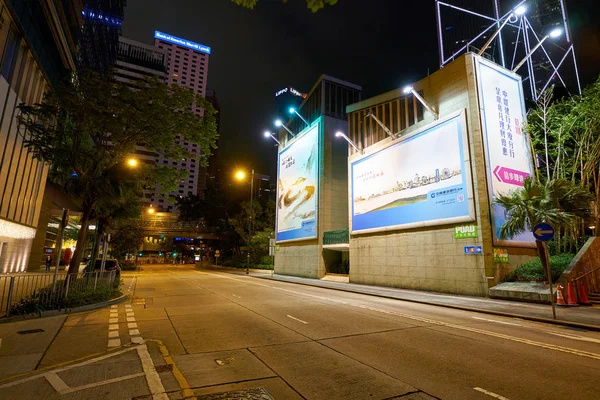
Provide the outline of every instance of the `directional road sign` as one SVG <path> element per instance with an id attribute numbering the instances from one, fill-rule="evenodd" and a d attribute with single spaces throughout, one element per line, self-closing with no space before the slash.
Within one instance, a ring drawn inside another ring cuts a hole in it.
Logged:
<path id="1" fill-rule="evenodd" d="M 534 227 L 533 232 L 534 236 L 537 240 L 544 241 L 548 241 L 552 239 L 554 237 L 555 231 L 554 226 L 553 228 L 550 224 L 544 223 L 539 223 Z"/>

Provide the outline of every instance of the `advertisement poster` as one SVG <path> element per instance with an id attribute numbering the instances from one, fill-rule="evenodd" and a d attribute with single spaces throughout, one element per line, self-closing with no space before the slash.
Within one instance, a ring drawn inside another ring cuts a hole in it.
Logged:
<path id="1" fill-rule="evenodd" d="M 432 127 L 427 128 L 390 146 L 351 164 L 351 196 L 352 232 L 398 229 L 470 221 L 474 221 L 470 196 L 470 167 L 465 146 L 466 138 L 465 131 L 464 112 Z"/>
<path id="2" fill-rule="evenodd" d="M 278 178 L 276 220 L 276 238 L 278 242 L 283 241 L 317 238 L 316 214 L 318 187 L 319 131 L 320 123 L 316 123 L 298 135 L 296 139 L 279 153 L 278 162 Z"/>
<path id="3" fill-rule="evenodd" d="M 478 65 L 479 88 L 487 159 L 489 188 L 492 199 L 499 194 L 506 194 L 523 186 L 524 179 L 532 174 L 532 161 L 528 138 L 523 129 L 525 122 L 525 114 L 523 94 L 521 81 L 509 72 L 487 61 L 479 60 Z M 503 241 L 499 239 L 499 233 L 501 228 L 506 221 L 505 210 L 498 205 L 492 203 L 492 223 L 495 243 L 529 246 L 534 240 L 532 233 L 527 232 Z"/>

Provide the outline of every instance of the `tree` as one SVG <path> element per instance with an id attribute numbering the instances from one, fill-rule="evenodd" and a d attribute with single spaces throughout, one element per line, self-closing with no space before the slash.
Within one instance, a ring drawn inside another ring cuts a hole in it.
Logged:
<path id="1" fill-rule="evenodd" d="M 339 0 L 306 0 L 307 6 L 310 10 L 314 13 L 328 5 L 332 6 L 336 4 Z M 246 8 L 253 9 L 256 5 L 259 0 L 232 0 L 233 2 Z M 282 0 L 283 3 L 287 3 L 288 0 Z"/>
<path id="2" fill-rule="evenodd" d="M 259 201 L 253 201 L 251 210 L 249 201 L 241 203 L 241 210 L 228 221 L 244 242 L 250 247 L 252 255 L 256 259 L 268 251 L 269 239 L 274 237 L 275 215 L 275 201 L 269 200 L 266 204 L 262 205 Z M 252 232 L 250 232 L 250 223 L 249 225 L 250 215 L 254 222 Z"/>
<path id="3" fill-rule="evenodd" d="M 526 231 L 533 231 L 536 225 L 543 222 L 551 224 L 558 229 L 574 226 L 576 214 L 584 217 L 589 210 L 590 194 L 580 188 L 569 185 L 568 180 L 552 181 L 542 184 L 529 177 L 524 180 L 524 186 L 507 194 L 498 194 L 494 201 L 505 209 L 508 218 L 506 222 L 500 229 L 500 239 L 507 239 Z M 536 240 L 536 245 L 540 259 L 545 263 L 546 255 L 542 241 Z"/>
<path id="4" fill-rule="evenodd" d="M 124 257 L 125 255 L 135 253 L 136 255 L 140 245 L 142 245 L 145 234 L 141 221 L 138 219 L 133 219 L 128 221 L 121 221 L 117 227 L 115 232 L 112 236 L 111 244 L 113 253 L 118 257 Z"/>
<path id="5" fill-rule="evenodd" d="M 47 93 L 42 103 L 31 106 L 20 104 L 19 126 L 25 144 L 36 157 L 51 164 L 50 178 L 63 186 L 66 193 L 80 200 L 83 209 L 77 246 L 70 264 L 69 273 L 75 273 L 82 258 L 90 217 L 101 196 L 118 196 L 114 182 L 124 179 L 128 181 L 125 164 L 126 157 L 135 151 L 137 145 L 143 145 L 147 150 L 172 158 L 195 158 L 203 166 L 215 145 L 217 135 L 214 108 L 201 97 L 186 89 L 175 86 L 169 87 L 154 77 L 140 83 L 135 90 L 119 82 L 110 80 L 91 71 L 84 71 L 77 80 L 65 81 L 54 91 Z M 159 185 L 163 193 L 174 191 L 185 173 L 172 168 L 155 165 L 138 166 L 142 183 L 152 186 Z M 198 144 L 198 152 L 191 154 L 178 144 L 183 141 Z M 199 117 L 191 111 L 192 103 L 204 108 L 204 117 Z"/>

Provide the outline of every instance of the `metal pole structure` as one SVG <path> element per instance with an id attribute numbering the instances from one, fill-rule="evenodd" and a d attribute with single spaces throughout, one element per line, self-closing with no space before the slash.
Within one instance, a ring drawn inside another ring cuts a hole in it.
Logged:
<path id="1" fill-rule="evenodd" d="M 553 291 L 552 282 L 552 277 L 550 263 L 550 256 L 547 244 L 547 242 L 543 242 L 545 254 L 545 259 L 546 267 L 548 278 L 550 294 L 550 298 L 552 309 L 553 314 L 553 318 L 556 319 L 556 311 Z"/>
<path id="2" fill-rule="evenodd" d="M 542 46 L 542 45 L 550 36 L 551 35 L 546 35 L 540 41 L 521 61 L 512 71 L 516 73 L 519 68 L 529 59 L 538 48 Z"/>
<path id="3" fill-rule="evenodd" d="M 101 265 L 100 273 L 103 274 L 105 269 L 105 265 L 107 256 L 108 244 L 108 235 L 106 234 L 104 234 L 103 247 L 103 253 Z"/>
<path id="4" fill-rule="evenodd" d="M 250 248 L 250 243 L 252 239 L 253 221 L 252 217 L 254 213 L 253 206 L 254 177 L 255 173 L 254 169 L 251 170 L 250 200 L 250 204 L 249 225 L 249 244 L 248 242 L 249 249 L 247 257 L 247 265 L 246 274 L 249 274 Z"/>
<path id="5" fill-rule="evenodd" d="M 57 236 L 57 245 L 56 243 L 57 251 L 57 258 L 55 266 L 55 271 L 53 281 L 53 293 L 56 289 L 56 283 L 58 278 L 58 274 L 60 263 L 61 252 L 63 239 L 64 235 L 64 230 L 68 215 L 68 209 L 63 209 L 62 215 L 59 227 L 59 232 Z"/>

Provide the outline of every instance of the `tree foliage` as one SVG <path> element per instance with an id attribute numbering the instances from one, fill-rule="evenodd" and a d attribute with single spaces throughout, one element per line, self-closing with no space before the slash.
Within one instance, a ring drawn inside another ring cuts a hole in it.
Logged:
<path id="1" fill-rule="evenodd" d="M 81 202 L 83 210 L 77 247 L 71 262 L 69 272 L 76 271 L 82 256 L 89 220 L 95 207 L 102 198 L 118 197 L 121 184 L 132 185 L 136 180 L 152 187 L 159 185 L 163 193 L 173 192 L 184 175 L 184 171 L 158 165 L 138 165 L 136 175 L 128 171 L 125 161 L 128 155 L 136 150 L 136 146 L 143 145 L 147 150 L 172 158 L 194 158 L 203 166 L 215 145 L 217 135 L 214 108 L 201 97 L 188 90 L 177 86 L 169 87 L 155 77 L 141 82 L 135 90 L 124 84 L 85 70 L 78 78 L 61 84 L 53 91 L 46 94 L 42 103 L 31 106 L 20 104 L 19 126 L 25 144 L 34 156 L 51 164 L 50 178 L 63 186 L 66 193 L 76 198 Z M 191 153 L 179 144 L 184 141 L 197 144 L 198 153 Z M 191 109 L 192 103 L 204 108 L 204 117 L 198 117 Z"/>
<path id="2" fill-rule="evenodd" d="M 133 219 L 129 220 L 123 220 L 117 225 L 111 240 L 112 253 L 119 258 L 129 254 L 135 254 L 139 248 L 139 246 L 143 244 L 144 236 L 144 230 L 141 221 L 138 219 Z"/>
<path id="3" fill-rule="evenodd" d="M 307 5 L 308 9 L 314 13 L 325 7 L 326 4 L 332 6 L 337 4 L 338 0 L 306 0 Z M 230 0 L 237 4 L 247 8 L 252 9 L 255 7 L 259 0 Z M 288 0 L 280 0 L 284 3 L 287 3 Z"/>

